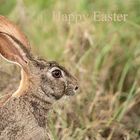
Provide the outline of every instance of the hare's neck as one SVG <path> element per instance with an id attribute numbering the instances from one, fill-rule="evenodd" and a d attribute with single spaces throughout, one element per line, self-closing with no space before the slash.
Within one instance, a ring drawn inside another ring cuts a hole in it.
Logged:
<path id="1" fill-rule="evenodd" d="M 53 105 L 48 102 L 42 99 L 41 97 L 37 96 L 36 97 L 33 93 L 30 95 L 26 95 L 22 98 L 26 101 L 24 102 L 28 102 L 30 106 L 30 108 L 29 106 L 30 110 L 37 122 L 40 127 L 46 127 L 47 125 L 47 120 L 48 112 L 52 106 Z"/>
<path id="2" fill-rule="evenodd" d="M 29 89 L 30 85 L 30 79 L 27 73 L 23 71 L 25 70 L 22 69 L 21 74 L 21 79 L 20 84 L 16 92 L 14 92 L 12 96 L 15 97 L 20 97 L 22 95 L 26 94 L 28 89 Z"/>
<path id="3" fill-rule="evenodd" d="M 2 110 L 7 113 L 9 112 L 10 113 L 9 118 L 12 118 L 12 121 L 14 118 L 14 122 L 12 123 L 16 123 L 18 127 L 18 122 L 22 128 L 22 126 L 28 126 L 29 121 L 31 126 L 32 123 L 32 128 L 30 129 L 34 128 L 34 123 L 33 123 L 35 120 L 35 124 L 37 123 L 39 127 L 43 128 L 47 128 L 47 118 L 49 109 L 48 105 L 47 105 L 42 102 L 41 102 L 34 97 L 35 96 L 25 94 L 27 95 L 22 96 L 18 98 L 14 97 L 10 98 L 10 100 L 3 106 Z M 35 127 L 38 129 L 37 124 Z M 11 110 L 15 109 L 14 110 L 14 111 Z M 17 115 L 18 114 L 20 115 Z M 28 130 L 29 132 L 29 129 Z"/>

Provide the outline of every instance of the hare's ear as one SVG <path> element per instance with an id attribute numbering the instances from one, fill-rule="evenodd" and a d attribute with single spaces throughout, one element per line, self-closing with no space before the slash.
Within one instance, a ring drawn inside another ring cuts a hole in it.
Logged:
<path id="1" fill-rule="evenodd" d="M 0 54 L 5 58 L 10 61 L 17 63 L 21 66 L 22 66 L 24 70 L 26 70 L 28 61 L 31 57 L 30 52 L 30 46 L 28 41 L 24 34 L 18 29 L 16 25 L 15 25 L 6 18 L 2 16 L 0 16 Z"/>

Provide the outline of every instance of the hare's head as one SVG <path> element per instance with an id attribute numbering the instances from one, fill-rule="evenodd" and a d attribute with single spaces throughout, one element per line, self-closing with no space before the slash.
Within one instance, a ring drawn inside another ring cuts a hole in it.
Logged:
<path id="1" fill-rule="evenodd" d="M 39 87 L 47 96 L 56 100 L 60 99 L 63 95 L 67 95 L 69 96 L 74 95 L 78 88 L 77 81 L 64 67 L 59 65 L 57 62 L 53 61 L 48 61 L 41 59 L 31 59 L 28 65 L 32 76 L 34 77 L 35 75 L 37 82 L 37 84 Z"/>
<path id="2" fill-rule="evenodd" d="M 61 66 L 57 63 L 53 61 L 49 61 L 41 59 L 38 59 L 33 56 L 30 51 L 30 46 L 27 39 L 21 31 L 12 23 L 4 17 L 0 15 L 0 54 L 8 61 L 16 63 L 21 66 L 22 70 L 22 78 L 20 86 L 18 90 L 12 95 L 17 96 L 22 96 L 25 94 L 38 94 L 32 91 L 42 90 L 41 91 L 42 95 L 41 95 L 44 99 L 46 95 L 50 99 L 56 100 L 60 99 L 63 95 L 73 95 L 76 91 L 78 89 L 77 80 L 70 74 L 68 70 Z"/>

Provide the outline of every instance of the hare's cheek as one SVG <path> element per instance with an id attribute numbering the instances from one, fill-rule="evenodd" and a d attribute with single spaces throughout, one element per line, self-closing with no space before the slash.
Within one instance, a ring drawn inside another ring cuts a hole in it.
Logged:
<path id="1" fill-rule="evenodd" d="M 56 98 L 56 99 L 60 99 L 65 93 L 64 92 L 65 90 L 64 83 L 58 80 L 54 81 L 53 81 L 51 85 L 51 89 L 54 91 L 53 96 L 57 97 Z"/>
<path id="2" fill-rule="evenodd" d="M 60 96 L 64 94 L 65 90 L 65 86 L 63 82 L 57 82 L 55 88 L 55 90 L 56 94 L 60 95 Z"/>

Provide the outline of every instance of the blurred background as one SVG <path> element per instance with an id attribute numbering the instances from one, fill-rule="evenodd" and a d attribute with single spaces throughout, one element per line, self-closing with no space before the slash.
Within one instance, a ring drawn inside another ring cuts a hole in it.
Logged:
<path id="1" fill-rule="evenodd" d="M 140 140 L 140 90 L 139 86 L 140 82 L 140 72 L 139 68 L 140 64 L 140 0 L 84 0 L 69 0 L 65 1 L 55 0 L 0 0 L 0 15 L 6 16 L 16 23 L 26 34 L 31 44 L 34 54 L 49 60 L 54 60 L 65 66 L 68 69 L 77 76 L 80 86 L 80 90 L 78 94 L 70 98 L 63 99 L 54 105 L 53 109 L 49 114 L 49 126 L 53 140 Z M 0 95 L 16 90 L 20 80 L 20 72 L 19 67 L 9 63 L 0 58 Z M 95 21 L 93 17 L 93 12 L 100 12 L 103 14 L 128 14 L 126 21 Z M 84 18 L 76 19 L 77 15 L 84 16 Z"/>

